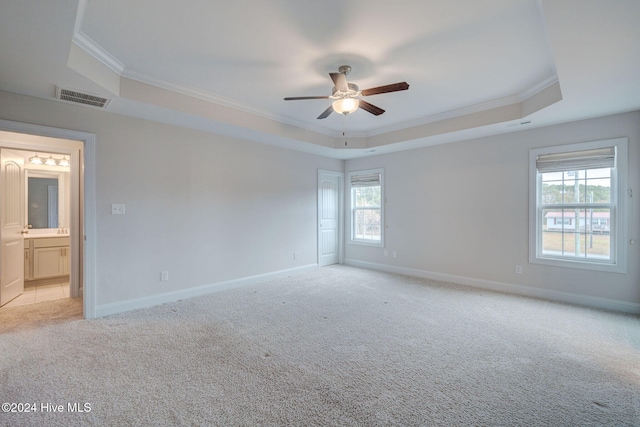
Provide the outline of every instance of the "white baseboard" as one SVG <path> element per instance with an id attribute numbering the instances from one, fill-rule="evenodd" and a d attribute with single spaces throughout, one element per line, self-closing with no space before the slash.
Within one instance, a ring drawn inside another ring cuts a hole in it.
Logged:
<path id="1" fill-rule="evenodd" d="M 576 294 L 507 283 L 427 271 L 403 267 L 368 262 L 350 259 L 345 259 L 344 264 L 356 267 L 369 269 L 452 283 L 496 291 L 555 301 L 633 314 L 640 314 L 640 304 L 622 301 Z"/>
<path id="2" fill-rule="evenodd" d="M 309 265 L 257 275 L 251 276 L 185 289 L 123 301 L 95 306 L 95 317 L 102 317 L 123 312 L 140 309 L 162 304 L 209 294 L 222 291 L 241 287 L 265 281 L 302 273 L 318 269 L 318 264 L 311 264 Z"/>

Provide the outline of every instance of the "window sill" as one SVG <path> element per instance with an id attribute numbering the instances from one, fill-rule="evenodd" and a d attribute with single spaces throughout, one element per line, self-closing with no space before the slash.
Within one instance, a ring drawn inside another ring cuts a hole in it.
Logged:
<path id="1" fill-rule="evenodd" d="M 384 247 L 383 243 L 381 242 L 375 242 L 363 240 L 351 240 L 347 243 L 360 246 L 379 247 Z"/>
<path id="2" fill-rule="evenodd" d="M 626 265 L 616 264 L 602 263 L 586 261 L 540 257 L 530 257 L 529 262 L 532 264 L 536 264 L 550 266 L 569 268 L 612 273 L 617 273 L 626 274 L 627 272 Z"/>

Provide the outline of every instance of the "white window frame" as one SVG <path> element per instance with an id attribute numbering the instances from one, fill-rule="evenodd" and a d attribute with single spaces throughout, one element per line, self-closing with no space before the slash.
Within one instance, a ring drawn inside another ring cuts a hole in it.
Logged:
<path id="1" fill-rule="evenodd" d="M 627 194 L 628 184 L 627 180 L 628 138 L 623 138 L 612 139 L 533 149 L 529 153 L 529 263 L 619 273 L 627 273 Z M 567 153 L 602 148 L 615 147 L 616 153 L 616 161 L 615 166 L 612 170 L 611 183 L 611 222 L 612 226 L 610 230 L 611 246 L 611 260 L 606 262 L 589 259 L 546 255 L 542 254 L 541 229 L 543 221 L 540 199 L 541 177 L 537 170 L 536 163 L 538 156 L 548 154 Z"/>
<path id="2" fill-rule="evenodd" d="M 349 243 L 353 244 L 378 247 L 384 247 L 385 226 L 384 217 L 385 194 L 384 175 L 384 168 L 377 168 L 366 170 L 348 172 L 347 184 L 348 183 L 350 226 L 350 238 Z M 352 182 L 352 177 L 359 175 L 371 175 L 374 174 L 380 174 L 380 227 L 380 241 L 374 241 L 366 239 L 357 239 L 355 236 L 355 203 Z"/>

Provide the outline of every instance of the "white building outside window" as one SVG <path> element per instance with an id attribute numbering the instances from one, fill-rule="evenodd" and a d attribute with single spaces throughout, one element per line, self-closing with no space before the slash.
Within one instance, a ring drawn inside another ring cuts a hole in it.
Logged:
<path id="1" fill-rule="evenodd" d="M 536 149 L 530 151 L 530 262 L 534 263 L 617 272 L 626 272 L 626 189 L 627 138 Z"/>

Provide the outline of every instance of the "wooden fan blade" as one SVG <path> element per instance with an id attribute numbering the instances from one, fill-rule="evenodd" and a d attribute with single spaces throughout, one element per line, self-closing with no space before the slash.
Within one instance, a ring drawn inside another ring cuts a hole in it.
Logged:
<path id="1" fill-rule="evenodd" d="M 286 101 L 295 100 L 299 100 L 318 99 L 329 99 L 329 96 L 305 96 L 303 97 L 285 97 L 284 100 Z"/>
<path id="2" fill-rule="evenodd" d="M 362 96 L 367 96 L 385 93 L 398 91 L 407 90 L 410 86 L 405 82 L 398 83 L 366 89 L 361 91 Z"/>
<path id="3" fill-rule="evenodd" d="M 337 90 L 344 92 L 347 92 L 349 89 L 346 77 L 346 75 L 342 73 L 329 73 L 331 78 L 332 79 Z"/>
<path id="4" fill-rule="evenodd" d="M 333 111 L 333 107 L 331 106 L 329 106 L 321 115 L 316 118 L 319 119 L 323 119 L 329 116 Z"/>
<path id="5" fill-rule="evenodd" d="M 372 114 L 377 116 L 382 114 L 386 111 L 382 109 L 365 101 L 361 100 L 359 102 L 359 108 L 360 108 Z"/>

